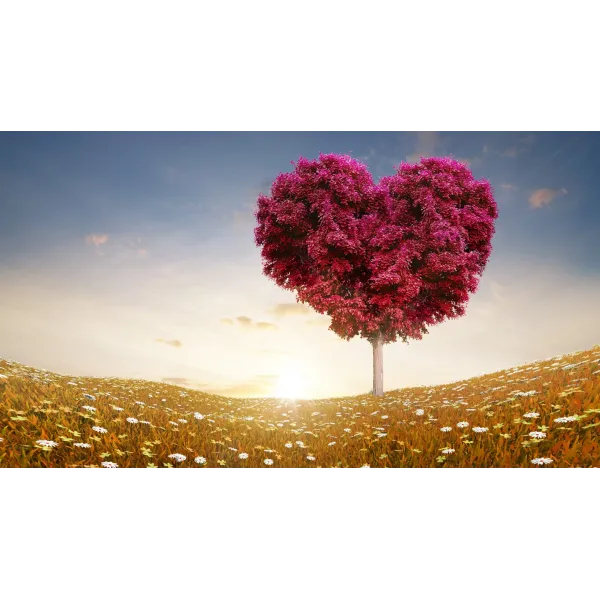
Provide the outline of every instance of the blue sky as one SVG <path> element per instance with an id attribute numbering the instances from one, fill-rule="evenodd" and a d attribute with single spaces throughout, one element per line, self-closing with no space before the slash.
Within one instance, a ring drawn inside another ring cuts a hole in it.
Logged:
<path id="1" fill-rule="evenodd" d="M 490 180 L 500 209 L 491 259 L 464 318 L 438 325 L 421 341 L 384 347 L 384 388 L 443 383 L 600 343 L 600 202 L 595 179 L 600 170 L 600 135 L 593 133 L 531 132 L 412 132 L 78 133 L 0 133 L 0 356 L 42 368 L 77 375 L 117 376 L 176 381 L 204 390 L 236 396 L 271 395 L 294 387 L 306 397 L 364 393 L 371 386 L 371 348 L 365 340 L 342 341 L 327 329 L 328 319 L 315 313 L 299 314 L 293 293 L 280 290 L 261 273 L 260 254 L 253 242 L 253 207 L 259 193 L 266 193 L 277 173 L 289 171 L 298 157 L 316 158 L 320 152 L 350 154 L 366 163 L 377 180 L 403 161 L 416 162 L 420 156 L 450 156 L 467 161 L 476 177 Z"/>

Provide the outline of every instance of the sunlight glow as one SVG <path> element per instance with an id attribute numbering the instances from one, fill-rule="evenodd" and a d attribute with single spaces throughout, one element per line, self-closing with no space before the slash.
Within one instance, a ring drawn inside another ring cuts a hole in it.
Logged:
<path id="1" fill-rule="evenodd" d="M 302 399 L 306 394 L 306 381 L 302 373 L 297 368 L 289 367 L 283 371 L 279 377 L 277 385 L 274 393 L 277 398 L 294 399 Z"/>

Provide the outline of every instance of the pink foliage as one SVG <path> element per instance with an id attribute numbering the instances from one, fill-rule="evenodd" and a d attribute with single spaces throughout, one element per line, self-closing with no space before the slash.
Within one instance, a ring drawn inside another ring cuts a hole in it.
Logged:
<path id="1" fill-rule="evenodd" d="M 490 184 L 484 180 L 476 181 L 466 166 L 450 158 L 422 158 L 419 164 L 401 164 L 396 173 L 375 184 L 366 166 L 347 155 L 321 154 L 318 160 L 299 159 L 293 172 L 280 174 L 272 184 L 270 197 L 259 195 L 256 212 L 255 243 L 262 248 L 263 273 L 285 289 L 296 291 L 298 300 L 331 317 L 330 329 L 346 340 L 358 335 L 372 341 L 381 333 L 384 343 L 421 338 L 429 326 L 464 314 L 469 293 L 474 293 L 491 252 L 491 243 L 497 211 Z"/>

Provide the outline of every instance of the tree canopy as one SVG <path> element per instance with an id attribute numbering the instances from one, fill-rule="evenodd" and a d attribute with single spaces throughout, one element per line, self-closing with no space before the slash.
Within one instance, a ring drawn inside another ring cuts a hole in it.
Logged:
<path id="1" fill-rule="evenodd" d="M 372 342 L 380 335 L 383 343 L 421 338 L 429 326 L 464 315 L 469 293 L 474 293 L 491 252 L 491 241 L 498 212 L 489 181 L 475 179 L 467 166 L 451 158 L 422 158 L 418 164 L 401 163 L 396 173 L 375 184 L 367 166 L 349 156 L 322 153 L 318 160 L 298 159 L 293 172 L 279 174 L 272 184 L 270 196 L 260 195 L 255 213 L 258 224 L 254 232 L 257 246 L 262 247 L 263 273 L 285 289 L 295 291 L 298 300 L 331 317 L 330 329 L 345 340 L 360 336 Z"/>

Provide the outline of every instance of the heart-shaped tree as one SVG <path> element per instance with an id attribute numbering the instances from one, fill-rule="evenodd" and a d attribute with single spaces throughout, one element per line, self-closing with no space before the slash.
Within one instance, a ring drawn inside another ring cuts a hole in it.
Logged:
<path id="1" fill-rule="evenodd" d="M 270 197 L 260 195 L 255 213 L 258 224 L 254 232 L 257 246 L 262 246 L 263 272 L 280 286 L 296 292 L 298 300 L 331 317 L 330 329 L 346 340 L 358 335 L 369 340 L 373 346 L 373 394 L 383 396 L 382 344 L 398 340 L 421 339 L 428 326 L 463 315 L 469 292 L 475 291 L 490 254 L 497 208 L 489 182 L 476 179 L 465 165 L 450 158 L 422 158 L 418 164 L 401 164 L 396 173 L 375 184 L 366 166 L 349 156 L 322 153 L 317 160 L 298 159 L 293 172 L 280 174 L 272 184 Z"/>

